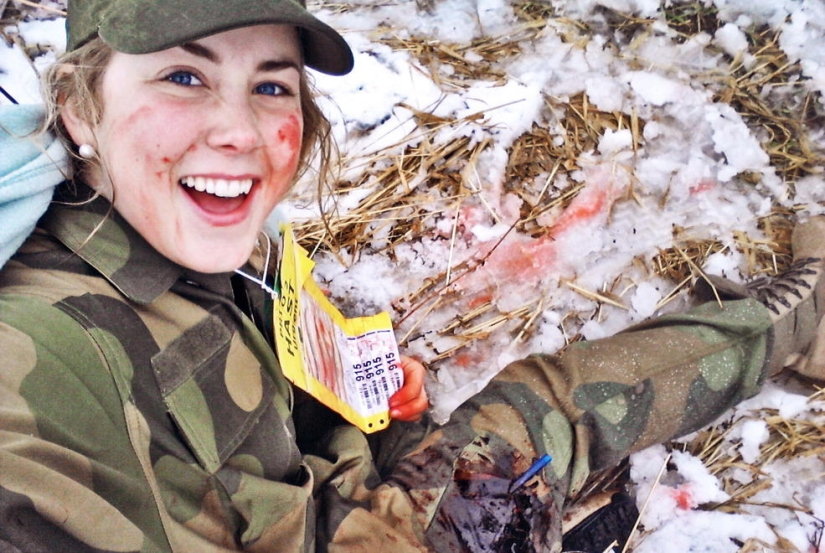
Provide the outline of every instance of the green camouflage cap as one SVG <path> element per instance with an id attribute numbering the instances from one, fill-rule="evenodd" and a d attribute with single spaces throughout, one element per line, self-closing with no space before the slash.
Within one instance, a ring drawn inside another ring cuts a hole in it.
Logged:
<path id="1" fill-rule="evenodd" d="M 74 50 L 98 35 L 107 44 L 117 51 L 129 54 L 141 54 L 159 51 L 217 33 L 241 27 L 262 24 L 284 24 L 298 26 L 306 65 L 321 72 L 333 75 L 344 75 L 353 68 L 353 55 L 345 40 L 332 28 L 316 18 L 306 10 L 304 0 L 69 0 L 66 26 L 68 38 L 67 50 Z"/>

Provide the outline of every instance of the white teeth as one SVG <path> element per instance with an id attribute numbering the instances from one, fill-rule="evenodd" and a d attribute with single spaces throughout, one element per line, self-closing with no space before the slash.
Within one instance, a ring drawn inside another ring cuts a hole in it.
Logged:
<path id="1" fill-rule="evenodd" d="M 181 179 L 181 183 L 200 192 L 206 192 L 221 197 L 225 197 L 229 198 L 236 197 L 242 194 L 248 194 L 251 189 L 253 183 L 252 179 L 233 180 L 223 179 L 215 179 L 198 176 L 198 177 L 187 176 Z"/>

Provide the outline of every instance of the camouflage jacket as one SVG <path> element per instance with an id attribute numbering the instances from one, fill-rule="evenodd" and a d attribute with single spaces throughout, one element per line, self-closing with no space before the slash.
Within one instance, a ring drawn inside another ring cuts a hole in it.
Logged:
<path id="1" fill-rule="evenodd" d="M 365 481 L 376 478 L 365 436 L 295 392 L 282 375 L 265 329 L 270 328 L 263 291 L 232 274 L 207 275 L 190 272 L 162 257 L 99 199 L 81 207 L 53 204 L 35 232 L 0 274 L 0 351 L 4 352 L 0 377 L 0 550 L 45 551 L 306 551 L 325 550 L 337 532 L 338 541 L 367 544 L 391 539 L 398 551 L 419 551 L 417 534 L 408 524 L 399 526 L 388 516 L 366 514 L 346 531 L 338 532 L 342 520 L 365 498 L 383 492 L 365 488 Z"/>

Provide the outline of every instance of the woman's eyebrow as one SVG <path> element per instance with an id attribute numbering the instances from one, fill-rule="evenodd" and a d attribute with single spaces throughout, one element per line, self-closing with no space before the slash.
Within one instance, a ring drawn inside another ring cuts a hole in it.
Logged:
<path id="1" fill-rule="evenodd" d="M 258 64 L 257 69 L 260 72 L 277 71 L 289 68 L 292 68 L 300 72 L 300 67 L 298 63 L 288 60 L 266 60 Z"/>
<path id="2" fill-rule="evenodd" d="M 181 44 L 180 46 L 183 50 L 193 55 L 204 58 L 214 63 L 220 63 L 220 56 L 212 50 L 200 44 L 193 42 Z"/>
<path id="3" fill-rule="evenodd" d="M 195 56 L 200 57 L 217 64 L 221 63 L 221 58 L 216 52 L 209 48 L 195 42 L 191 42 L 180 45 L 183 50 Z M 257 70 L 261 72 L 273 71 L 277 71 L 293 67 L 296 71 L 300 71 L 300 64 L 291 60 L 266 60 L 258 63 Z"/>

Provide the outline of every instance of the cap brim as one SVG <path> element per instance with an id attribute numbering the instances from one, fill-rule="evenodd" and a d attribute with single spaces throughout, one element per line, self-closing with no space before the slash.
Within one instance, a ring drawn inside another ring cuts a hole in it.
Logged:
<path id="1" fill-rule="evenodd" d="M 321 72 L 332 75 L 344 75 L 353 68 L 353 54 L 347 43 L 339 33 L 312 15 L 299 4 L 291 0 L 223 0 L 219 3 L 212 0 L 149 0 L 141 2 L 122 2 L 113 7 L 100 23 L 97 33 L 101 39 L 117 51 L 129 54 L 143 54 L 162 50 L 228 30 L 260 24 L 284 24 L 299 27 L 305 65 Z"/>

